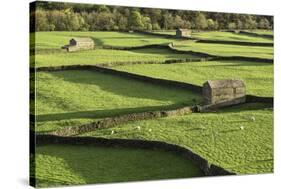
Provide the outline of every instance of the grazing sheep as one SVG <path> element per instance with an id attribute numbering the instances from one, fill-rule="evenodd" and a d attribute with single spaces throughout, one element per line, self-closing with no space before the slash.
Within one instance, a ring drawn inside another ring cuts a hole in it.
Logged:
<path id="1" fill-rule="evenodd" d="M 142 128 L 139 126 L 137 126 L 136 129 L 139 130 Z"/>
<path id="2" fill-rule="evenodd" d="M 115 133 L 113 129 L 111 132 L 111 136 L 112 135 Z"/>
<path id="3" fill-rule="evenodd" d="M 147 130 L 150 132 L 152 132 L 152 129 Z"/>
<path id="4" fill-rule="evenodd" d="M 253 121 L 255 121 L 256 120 L 254 116 L 252 116 L 249 118 Z"/>
<path id="5" fill-rule="evenodd" d="M 244 126 L 240 126 L 240 129 L 243 130 L 244 130 Z"/>

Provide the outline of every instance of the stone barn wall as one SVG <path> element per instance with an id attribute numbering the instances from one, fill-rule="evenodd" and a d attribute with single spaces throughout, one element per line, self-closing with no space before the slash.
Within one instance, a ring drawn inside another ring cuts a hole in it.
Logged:
<path id="1" fill-rule="evenodd" d="M 235 104 L 244 103 L 246 100 L 246 88 L 244 83 L 240 80 L 209 80 L 203 84 L 203 88 L 202 93 L 203 91 L 204 104 L 217 104 L 220 106 L 234 105 Z"/>
<path id="2" fill-rule="evenodd" d="M 94 41 L 90 38 L 74 38 L 69 41 L 69 45 L 66 45 L 65 47 L 69 53 L 70 52 L 81 50 L 87 50 L 94 49 L 95 45 L 94 46 Z"/>

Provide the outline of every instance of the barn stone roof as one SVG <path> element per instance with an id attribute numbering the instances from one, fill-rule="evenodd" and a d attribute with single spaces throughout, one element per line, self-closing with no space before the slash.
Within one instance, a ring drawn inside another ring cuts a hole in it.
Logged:
<path id="1" fill-rule="evenodd" d="M 94 41 L 90 38 L 85 37 L 83 38 L 74 38 L 70 39 L 73 40 L 77 42 L 92 42 Z"/>
<path id="2" fill-rule="evenodd" d="M 220 88 L 230 88 L 245 87 L 245 85 L 243 81 L 241 80 L 209 80 L 203 85 L 209 85 L 211 89 Z"/>

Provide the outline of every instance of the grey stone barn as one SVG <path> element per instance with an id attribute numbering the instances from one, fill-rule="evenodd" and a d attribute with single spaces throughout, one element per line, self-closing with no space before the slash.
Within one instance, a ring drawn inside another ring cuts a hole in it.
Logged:
<path id="1" fill-rule="evenodd" d="M 93 40 L 90 38 L 73 38 L 69 41 L 69 45 L 66 46 L 67 51 L 72 52 L 72 51 L 83 50 L 94 49 L 95 45 Z"/>
<path id="2" fill-rule="evenodd" d="M 183 37 L 191 37 L 191 31 L 187 29 L 180 29 L 180 28 L 176 30 L 176 37 L 180 38 Z"/>
<path id="3" fill-rule="evenodd" d="M 203 92 L 204 104 L 220 104 L 221 106 L 225 106 L 243 103 L 246 101 L 246 88 L 244 82 L 240 80 L 209 80 L 203 84 Z"/>

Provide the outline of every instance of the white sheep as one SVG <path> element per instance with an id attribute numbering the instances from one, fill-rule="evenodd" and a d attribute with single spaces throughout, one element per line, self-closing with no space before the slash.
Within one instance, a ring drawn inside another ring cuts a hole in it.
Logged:
<path id="1" fill-rule="evenodd" d="M 251 116 L 250 119 L 254 122 L 256 120 L 254 116 Z"/>
<path id="2" fill-rule="evenodd" d="M 111 136 L 112 135 L 115 133 L 113 129 L 111 132 Z"/>
<path id="3" fill-rule="evenodd" d="M 240 126 L 240 129 L 243 130 L 244 130 L 244 126 Z"/>

